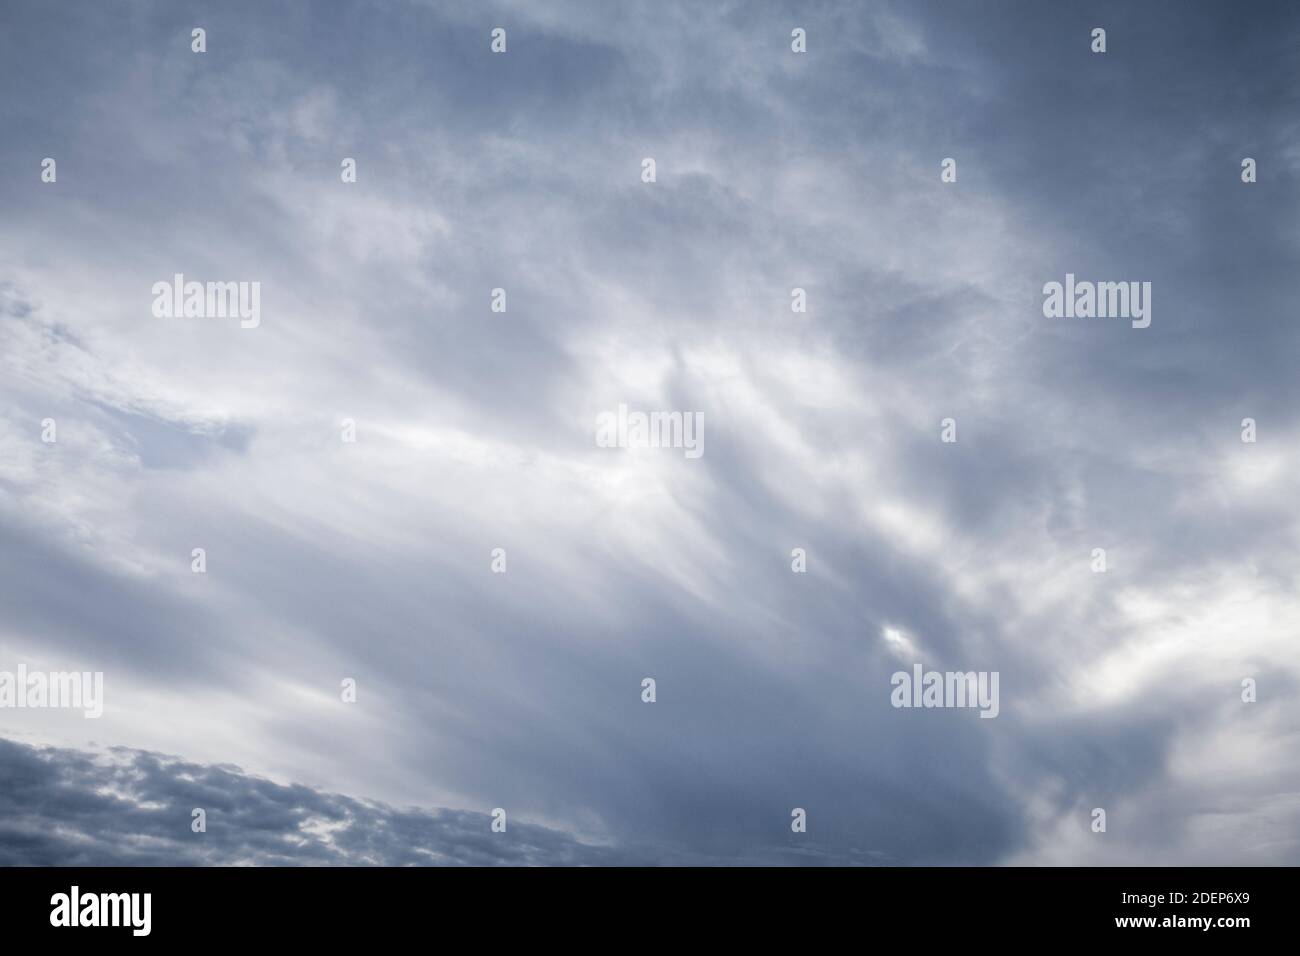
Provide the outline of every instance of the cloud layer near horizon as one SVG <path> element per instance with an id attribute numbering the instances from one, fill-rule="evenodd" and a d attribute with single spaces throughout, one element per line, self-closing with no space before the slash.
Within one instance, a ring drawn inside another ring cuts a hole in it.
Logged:
<path id="1" fill-rule="evenodd" d="M 819 858 L 890 863 L 1293 863 L 1299 861 L 1300 393 L 1294 313 L 1300 161 L 1294 6 L 1264 3 L 1248 18 L 1223 5 L 831 4 L 345 3 L 327 17 L 310 4 L 48 6 L 7 4 L 0 43 L 0 529 L 0 665 L 105 671 L 107 712 L 95 723 L 62 712 L 0 711 L 0 733 L 72 749 L 6 753 L 56 790 L 91 741 L 113 745 L 142 790 L 170 772 L 145 750 L 172 753 L 239 799 L 276 802 L 290 781 L 363 840 L 360 806 L 434 806 L 470 831 L 497 805 L 550 835 L 519 862 L 567 862 L 597 846 L 649 861 Z M 1001 672 L 1001 716 L 891 708 L 889 675 L 915 660 L 933 668 Z M 174 275 L 262 283 L 262 326 L 153 318 L 150 287 Z M 705 456 L 596 448 L 594 420 L 619 404 L 704 413 Z M 1065 276 L 1153 282 L 1153 323 L 1043 318 L 1041 287 Z M 288 814 L 284 831 L 214 836 L 221 861 L 282 859 L 306 817 Z M 0 778 L 0 799 L 76 832 L 76 814 Z M 122 812 L 123 862 L 152 818 L 100 801 L 97 818 Z M 1109 53 L 1088 52 L 1088 30 L 1107 26 Z M 509 29 L 509 53 L 489 54 L 488 31 Z M 1107 807 L 1109 833 L 1089 833 L 1089 810 Z M 809 833 L 790 834 L 790 808 L 808 809 Z M 1259 160 L 1260 182 L 1240 183 L 1241 157 Z M 958 183 L 939 183 L 939 160 L 958 159 Z M 794 25 L 808 29 L 809 53 L 789 53 Z M 58 158 L 58 183 L 39 182 L 42 157 Z M 343 156 L 358 159 L 357 184 L 338 181 Z M 789 572 L 793 547 L 808 549 L 808 574 Z M 208 53 L 189 52 L 194 25 L 208 29 Z M 808 289 L 809 313 L 790 313 L 794 286 Z M 942 418 L 958 420 L 958 443 L 939 443 Z M 1259 421 L 1257 444 L 1238 440 L 1243 417 Z M 207 549 L 208 574 L 189 572 L 193 547 Z M 642 157 L 657 159 L 658 183 L 640 183 Z M 339 702 L 343 677 L 358 680 L 358 703 Z M 1092 548 L 1106 547 L 1111 570 L 1092 574 Z M 340 419 L 357 420 L 357 443 L 339 442 Z M 489 573 L 495 547 L 508 551 L 508 574 Z M 1240 702 L 1244 677 L 1258 680 L 1259 703 Z M 508 289 L 508 312 L 489 312 L 494 287 Z M 658 680 L 658 703 L 640 702 L 644 676 Z M 42 419 L 58 421 L 58 444 L 40 442 Z M 309 839 L 304 862 L 337 851 Z"/>
<path id="2" fill-rule="evenodd" d="M 284 786 L 247 774 L 232 766 L 203 766 L 163 755 L 118 747 L 102 752 L 32 747 L 0 739 L 0 770 L 6 783 L 0 790 L 0 866 L 375 865 L 604 865 L 623 861 L 608 848 L 581 844 L 566 834 L 535 825 L 508 823 L 504 834 L 493 834 L 489 815 L 451 810 L 403 810 L 298 786 Z M 192 828 L 194 808 L 205 810 L 205 830 L 196 833 Z"/>

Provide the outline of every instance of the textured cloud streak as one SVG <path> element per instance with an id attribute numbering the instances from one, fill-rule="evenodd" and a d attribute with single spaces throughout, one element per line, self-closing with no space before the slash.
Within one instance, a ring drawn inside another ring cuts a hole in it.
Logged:
<path id="1" fill-rule="evenodd" d="M 492 835 L 488 815 L 450 810 L 434 811 L 402 810 L 296 786 L 283 786 L 246 774 L 233 766 L 204 766 L 153 753 L 118 748 L 102 753 L 32 747 L 0 740 L 0 865 L 390 865 L 597 865 L 623 862 L 611 849 L 581 844 L 565 834 L 536 825 L 509 824 L 505 835 Z M 208 829 L 200 834 L 191 830 L 191 811 L 198 806 L 207 811 Z"/>

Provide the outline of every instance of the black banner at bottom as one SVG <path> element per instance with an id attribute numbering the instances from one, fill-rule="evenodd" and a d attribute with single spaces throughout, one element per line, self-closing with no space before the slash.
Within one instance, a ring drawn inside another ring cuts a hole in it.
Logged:
<path id="1" fill-rule="evenodd" d="M 60 868 L 0 870 L 0 911 L 7 943 L 38 936 L 49 943 L 75 933 L 78 941 L 244 942 L 286 940 L 296 944 L 397 941 L 419 934 L 476 931 L 492 943 L 515 935 L 528 941 L 692 943 L 713 939 L 733 945 L 752 940 L 766 945 L 852 938 L 864 941 L 902 932 L 919 944 L 951 939 L 970 943 L 1060 936 L 1182 945 L 1193 940 L 1228 945 L 1292 937 L 1296 870 L 1287 868 L 976 869 L 964 868 L 848 869 L 531 869 Z"/>

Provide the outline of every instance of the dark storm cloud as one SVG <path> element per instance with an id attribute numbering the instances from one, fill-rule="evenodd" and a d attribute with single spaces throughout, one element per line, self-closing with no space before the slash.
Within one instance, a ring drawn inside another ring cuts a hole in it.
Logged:
<path id="1" fill-rule="evenodd" d="M 539 826 L 507 822 L 506 833 L 492 834 L 490 815 L 452 810 L 403 810 L 297 786 L 285 786 L 246 774 L 237 767 L 192 764 L 159 754 L 116 747 L 104 753 L 33 747 L 0 739 L 0 865 L 422 865 L 595 865 L 633 861 L 610 849 L 582 844 L 565 834 Z M 206 832 L 191 830 L 194 808 L 206 810 Z"/>

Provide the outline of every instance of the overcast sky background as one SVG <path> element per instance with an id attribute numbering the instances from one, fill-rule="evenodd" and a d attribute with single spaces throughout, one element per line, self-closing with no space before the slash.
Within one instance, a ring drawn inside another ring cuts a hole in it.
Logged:
<path id="1" fill-rule="evenodd" d="M 0 9 L 0 669 L 103 670 L 106 713 L 0 710 L 0 863 L 322 862 L 1159 864 L 1300 863 L 1300 384 L 1296 312 L 1300 219 L 1300 11 L 1294 3 L 1000 3 L 70 3 L 20 2 Z M 935 669 L 1000 671 L 1001 715 L 892 709 L 889 675 L 916 662 Z M 595 416 L 618 406 L 704 413 L 704 457 L 595 447 Z M 260 281 L 262 324 L 152 316 L 151 286 L 179 271 L 191 279 Z M 1043 318 L 1041 286 L 1065 277 L 1152 282 L 1153 322 Z M 208 808 L 208 833 L 189 832 L 193 806 Z M 808 289 L 808 314 L 791 314 L 792 287 Z M 1091 808 L 1107 808 L 1108 833 L 1089 832 Z M 340 183 L 341 158 L 357 158 L 358 183 Z M 791 808 L 807 808 L 808 833 L 790 833 Z M 488 831 L 493 807 L 509 811 L 507 834 Z M 489 311 L 491 288 L 507 288 L 508 313 Z M 1094 26 L 1108 29 L 1108 53 L 1089 52 Z M 808 549 L 808 573 L 790 573 L 793 547 Z M 495 26 L 508 29 L 508 53 L 488 51 Z M 1109 573 L 1091 573 L 1092 548 L 1107 548 Z M 208 574 L 190 573 L 193 547 L 207 549 Z M 958 183 L 940 183 L 942 158 L 958 160 Z M 939 442 L 942 418 L 957 419 L 958 443 Z M 789 51 L 793 27 L 807 29 L 808 54 Z M 1258 183 L 1239 181 L 1244 156 L 1258 160 Z M 192 27 L 207 29 L 207 54 L 190 52 Z M 1240 442 L 1242 418 L 1258 420 L 1258 443 Z M 39 182 L 45 156 L 58 160 L 58 183 Z M 358 703 L 339 701 L 344 677 L 358 680 Z M 656 158 L 658 182 L 641 183 L 641 158 Z M 508 573 L 489 572 L 495 547 L 507 549 Z M 1258 703 L 1240 701 L 1244 677 L 1258 680 Z M 58 421 L 58 444 L 40 442 L 45 417 Z M 340 442 L 342 418 L 357 420 L 357 443 Z M 657 703 L 640 701 L 645 676 L 658 680 Z"/>

